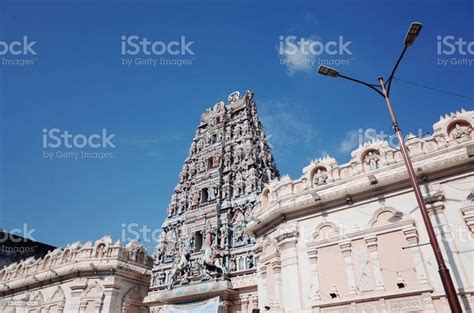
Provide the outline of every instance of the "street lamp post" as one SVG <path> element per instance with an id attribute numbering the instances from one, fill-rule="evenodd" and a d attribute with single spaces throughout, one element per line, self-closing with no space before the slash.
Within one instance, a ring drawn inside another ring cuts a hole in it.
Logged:
<path id="1" fill-rule="evenodd" d="M 385 82 L 382 76 L 378 78 L 378 84 L 372 84 L 340 74 L 337 70 L 324 66 L 318 67 L 318 73 L 330 77 L 339 77 L 367 86 L 382 96 L 385 100 L 389 112 L 393 127 L 399 142 L 400 148 L 415 195 L 428 235 L 433 252 L 438 265 L 438 271 L 450 306 L 451 312 L 457 313 L 462 311 L 452 279 L 449 270 L 446 265 L 429 216 L 417 179 L 405 142 L 389 98 L 390 87 L 396 70 L 408 47 L 412 45 L 420 32 L 422 27 L 422 23 L 412 23 L 408 32 L 405 38 L 403 50 L 393 69 L 389 79 Z"/>

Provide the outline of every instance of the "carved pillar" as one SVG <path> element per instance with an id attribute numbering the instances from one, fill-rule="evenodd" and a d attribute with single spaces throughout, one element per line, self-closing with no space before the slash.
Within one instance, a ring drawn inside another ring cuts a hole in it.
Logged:
<path id="1" fill-rule="evenodd" d="M 354 295 L 358 292 L 356 292 L 356 288 L 354 276 L 352 260 L 351 253 L 351 244 L 350 242 L 346 242 L 344 243 L 340 243 L 339 246 L 341 250 L 344 260 L 346 275 L 347 276 L 349 293 L 350 295 Z"/>
<path id="2" fill-rule="evenodd" d="M 421 295 L 421 296 L 423 303 L 424 312 L 433 313 L 437 312 L 436 311 L 432 300 L 431 294 L 430 292 L 426 292 Z"/>
<path id="3" fill-rule="evenodd" d="M 102 310 L 105 312 L 111 312 L 115 310 L 123 304 L 119 303 L 117 297 L 120 291 L 120 288 L 115 286 L 104 286 L 104 296 Z"/>
<path id="4" fill-rule="evenodd" d="M 430 196 L 426 198 L 427 206 L 428 211 L 433 224 L 436 236 L 440 244 L 440 247 L 444 257 L 453 275 L 455 288 L 459 288 L 461 286 L 467 286 L 466 277 L 460 262 L 457 249 L 454 244 L 456 237 L 450 230 L 444 211 L 444 196 L 441 194 Z"/>
<path id="5" fill-rule="evenodd" d="M 258 295 L 259 303 L 259 309 L 263 311 L 265 305 L 269 305 L 267 303 L 267 293 L 268 295 L 266 284 L 266 265 L 263 264 L 258 267 L 257 274 Z"/>
<path id="6" fill-rule="evenodd" d="M 244 295 L 241 299 L 241 312 L 243 313 L 247 313 L 249 312 L 248 307 L 249 309 L 249 297 L 248 295 Z"/>
<path id="7" fill-rule="evenodd" d="M 308 251 L 308 254 L 310 262 L 311 273 L 312 281 L 312 286 L 310 291 L 310 295 L 309 295 L 312 301 L 317 301 L 321 300 L 320 294 L 320 290 L 319 275 L 317 265 L 317 255 L 318 251 L 319 250 L 315 249 L 314 250 Z"/>
<path id="8" fill-rule="evenodd" d="M 258 308 L 259 304 L 259 300 L 258 302 L 259 297 L 255 295 L 254 295 L 250 297 L 250 301 L 249 305 L 250 307 L 250 311 L 254 311 L 252 310 Z"/>
<path id="9" fill-rule="evenodd" d="M 295 225 L 287 226 L 283 233 L 277 237 L 277 240 L 280 251 L 280 256 L 282 272 L 282 285 L 284 298 L 283 300 L 285 305 L 284 310 L 287 311 L 299 310 L 302 308 L 301 301 L 300 283 L 298 269 L 297 251 L 298 233 Z"/>
<path id="10" fill-rule="evenodd" d="M 71 288 L 71 301 L 67 301 L 67 309 L 64 311 L 77 312 L 84 312 L 85 308 L 85 304 L 81 306 L 81 296 L 87 285 L 86 281 L 80 278 L 77 278 L 73 283 L 70 288 Z"/>
<path id="11" fill-rule="evenodd" d="M 282 299 L 281 288 L 282 283 L 281 276 L 281 266 L 280 261 L 281 260 L 277 259 L 271 262 L 272 270 L 273 268 L 274 278 L 274 292 L 275 296 L 274 305 L 276 308 L 280 308 L 281 304 L 280 299 Z"/>
<path id="12" fill-rule="evenodd" d="M 424 263 L 422 257 L 421 251 L 418 245 L 418 234 L 416 228 L 413 226 L 404 230 L 402 230 L 409 245 L 413 260 L 415 265 L 415 269 L 420 285 L 424 285 L 428 286 L 429 284 Z"/>
<path id="13" fill-rule="evenodd" d="M 381 269 L 379 256 L 378 253 L 378 248 L 377 239 L 376 235 L 371 237 L 365 238 L 365 241 L 369 252 L 372 265 L 376 284 L 376 289 L 379 290 L 384 290 L 384 284 L 383 277 Z"/>

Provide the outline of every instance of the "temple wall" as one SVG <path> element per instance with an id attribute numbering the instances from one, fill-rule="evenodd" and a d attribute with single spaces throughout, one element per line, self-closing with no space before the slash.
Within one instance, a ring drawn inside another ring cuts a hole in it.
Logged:
<path id="1" fill-rule="evenodd" d="M 409 183 L 405 167 L 398 151 L 382 142 L 373 142 L 361 146 L 352 153 L 352 161 L 339 165 L 330 156 L 315 160 L 303 170 L 303 176 L 295 181 L 285 176 L 268 184 L 256 205 L 253 222 L 249 223 L 247 231 L 256 234 L 259 250 L 257 272 L 258 284 L 267 290 L 258 292 L 267 297 L 260 297 L 259 307 L 262 312 L 268 307 L 275 311 L 300 312 L 450 312 L 438 272 L 438 268 L 416 200 Z M 407 142 L 430 218 L 459 296 L 463 311 L 471 312 L 474 307 L 474 181 L 473 159 L 474 155 L 474 134 L 472 130 L 474 112 L 461 111 L 442 117 L 434 126 L 434 135 L 421 139 L 408 135 Z M 284 291 L 279 299 L 273 296 L 276 285 L 273 273 L 270 268 L 280 268 Z"/>
<path id="2" fill-rule="evenodd" d="M 0 271 L 0 312 L 42 312 L 92 312 L 96 313 L 105 312 L 149 312 L 142 300 L 147 294 L 150 277 L 151 260 L 141 244 L 137 242 L 131 242 L 125 247 L 118 242 L 113 243 L 109 237 L 105 237 L 93 243 L 89 242 L 82 244 L 77 242 L 64 249 L 56 249 L 48 253 L 44 258 L 38 259 L 30 258 L 10 265 Z"/>

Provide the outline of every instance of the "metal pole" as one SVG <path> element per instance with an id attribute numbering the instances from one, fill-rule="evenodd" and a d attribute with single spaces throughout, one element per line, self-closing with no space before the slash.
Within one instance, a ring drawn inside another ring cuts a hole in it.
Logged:
<path id="1" fill-rule="evenodd" d="M 383 77 L 380 77 L 379 80 L 392 122 L 394 130 L 397 136 L 400 146 L 400 148 L 418 204 L 428 235 L 438 266 L 438 270 L 447 298 L 452 313 L 461 313 L 462 311 L 452 279 L 443 257 L 427 210 L 425 204 L 412 163 L 409 157 L 407 148 L 396 118 L 386 90 Z"/>

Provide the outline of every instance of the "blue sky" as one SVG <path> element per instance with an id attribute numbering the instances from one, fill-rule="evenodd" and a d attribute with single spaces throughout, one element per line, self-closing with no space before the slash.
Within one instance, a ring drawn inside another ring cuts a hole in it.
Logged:
<path id="1" fill-rule="evenodd" d="M 474 65 L 438 65 L 438 58 L 449 58 L 437 53 L 437 37 L 450 35 L 472 43 L 474 39 L 474 1 L 320 1 L 274 2 L 240 1 L 230 2 L 118 1 L 106 3 L 102 1 L 6 1 L 0 3 L 0 40 L 9 43 L 26 37 L 34 43 L 35 55 L 19 56 L 25 59 L 33 58 L 34 64 L 26 66 L 0 65 L 0 227 L 10 231 L 27 227 L 34 239 L 60 246 L 79 240 L 94 240 L 110 233 L 115 240 L 121 237 L 123 223 L 157 230 L 164 219 L 167 205 L 202 112 L 234 90 L 252 89 L 280 172 L 298 178 L 303 167 L 326 152 L 342 163 L 349 160 L 356 130 L 372 128 L 386 133 L 391 126 L 383 100 L 371 90 L 340 80 L 315 75 L 316 66 L 285 66 L 284 60 L 295 61 L 294 56 L 279 54 L 280 36 L 293 36 L 312 42 L 348 41 L 351 54 L 337 55 L 303 56 L 305 60 L 346 61 L 350 64 L 337 67 L 343 73 L 373 82 L 380 75 L 388 75 L 401 50 L 405 33 L 411 21 L 423 22 L 424 28 L 415 45 L 410 48 L 397 73 L 402 79 L 473 97 Z M 392 99 L 403 130 L 431 132 L 431 126 L 441 115 L 461 108 L 474 109 L 474 101 L 431 91 L 396 81 L 392 87 Z M 135 36 L 156 41 L 178 41 L 184 35 L 195 55 L 178 56 L 190 61 L 191 65 L 122 66 L 121 36 Z M 105 129 L 112 135 L 115 148 L 93 149 L 51 149 L 47 151 L 96 151 L 113 153 L 112 159 L 45 159 L 42 136 L 44 129 L 58 128 L 74 134 L 96 134 Z M 474 59 L 473 54 L 463 55 L 458 51 L 449 57 Z M 4 54 L 4 58 L 14 59 L 19 57 Z"/>

